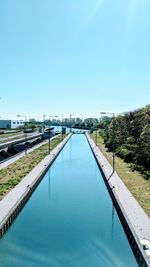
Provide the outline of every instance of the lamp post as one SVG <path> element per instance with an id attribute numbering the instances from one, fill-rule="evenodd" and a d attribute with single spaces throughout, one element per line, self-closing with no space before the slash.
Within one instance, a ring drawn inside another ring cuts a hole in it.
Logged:
<path id="1" fill-rule="evenodd" d="M 96 129 L 96 147 L 97 145 L 97 127 Z"/>
<path id="2" fill-rule="evenodd" d="M 72 131 L 72 120 L 71 122 L 73 114 L 70 114 L 70 134 Z"/>
<path id="3" fill-rule="evenodd" d="M 63 113 L 62 115 L 62 142 L 63 140 Z"/>
<path id="4" fill-rule="evenodd" d="M 59 117 L 58 115 L 52 116 L 53 115 L 49 115 L 49 155 L 51 150 L 51 146 L 50 133 L 50 118 L 54 118 Z"/>
<path id="5" fill-rule="evenodd" d="M 24 119 L 24 128 L 26 128 L 26 115 L 17 115 L 17 117 L 23 117 Z M 25 142 L 27 142 L 27 132 L 23 132 L 25 133 Z M 27 155 L 27 146 L 25 144 L 25 155 Z"/>
<path id="6" fill-rule="evenodd" d="M 102 115 L 107 114 L 113 115 L 113 136 L 112 134 L 113 140 L 113 174 L 115 171 L 115 113 L 109 112 L 100 112 L 100 114 L 104 114 Z"/>

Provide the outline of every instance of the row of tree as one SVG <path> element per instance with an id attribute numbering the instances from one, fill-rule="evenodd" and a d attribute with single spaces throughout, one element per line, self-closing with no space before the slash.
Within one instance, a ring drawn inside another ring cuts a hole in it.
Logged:
<path id="1" fill-rule="evenodd" d="M 78 118 L 64 118 L 63 121 L 63 125 L 67 127 L 80 128 L 80 129 L 87 128 L 89 129 L 94 128 L 98 126 L 99 120 L 96 118 L 87 118 L 83 120 L 84 119 Z M 57 126 L 62 125 L 62 121 L 56 119 L 52 119 L 50 122 L 50 125 L 54 125 Z M 47 120 L 46 119 L 45 124 L 49 125 L 49 120 Z"/>
<path id="2" fill-rule="evenodd" d="M 84 119 L 78 118 L 65 118 L 64 117 L 63 122 L 61 120 L 57 119 L 46 120 L 44 121 L 44 125 L 62 126 L 62 124 L 67 127 L 77 128 L 82 129 L 93 129 L 97 127 L 98 127 L 99 120 L 96 118 L 88 118 Z M 30 120 L 26 122 L 26 126 L 20 127 L 23 128 L 29 128 L 33 129 L 42 127 L 43 126 L 43 122 L 39 121 L 37 121 L 34 119 L 28 119 Z"/>
<path id="3" fill-rule="evenodd" d="M 106 146 L 109 150 L 112 150 L 113 144 L 113 126 L 115 133 L 115 151 L 116 155 L 124 159 L 124 161 L 133 163 L 134 168 L 138 169 L 144 172 L 146 171 L 147 177 L 150 177 L 150 119 L 150 105 L 147 105 L 146 107 L 130 112 L 123 114 L 111 119 L 107 117 L 103 117 L 98 126 L 103 130 L 100 131 L 104 138 L 104 142 Z"/>

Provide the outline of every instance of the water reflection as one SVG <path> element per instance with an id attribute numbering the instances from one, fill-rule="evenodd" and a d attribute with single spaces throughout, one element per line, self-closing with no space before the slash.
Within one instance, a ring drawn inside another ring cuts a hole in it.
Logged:
<path id="1" fill-rule="evenodd" d="M 112 234 L 111 232 L 112 237 L 112 241 L 113 241 L 114 235 L 115 221 L 115 208 L 113 202 L 112 203 Z"/>
<path id="2" fill-rule="evenodd" d="M 106 187 L 99 169 L 84 135 L 77 134 L 72 137 L 49 170 L 32 196 L 9 230 L 0 241 L 0 267 L 86 267 L 136 267 L 138 266 L 129 244 Z"/>
<path id="3" fill-rule="evenodd" d="M 51 169 L 49 169 L 48 174 L 48 195 L 50 201 L 51 189 Z"/>

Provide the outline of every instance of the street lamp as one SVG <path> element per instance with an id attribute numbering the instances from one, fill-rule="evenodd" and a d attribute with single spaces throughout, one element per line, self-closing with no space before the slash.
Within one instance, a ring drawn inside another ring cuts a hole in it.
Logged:
<path id="1" fill-rule="evenodd" d="M 104 115 L 107 114 L 113 115 L 113 174 L 115 171 L 115 113 L 109 112 L 101 112 L 99 113 Z"/>
<path id="2" fill-rule="evenodd" d="M 60 116 L 57 115 L 53 116 L 55 115 L 51 116 L 53 115 L 49 115 L 49 155 L 51 150 L 51 146 L 50 133 L 50 118 L 55 118 Z"/>
<path id="3" fill-rule="evenodd" d="M 97 145 L 97 126 L 96 128 L 96 147 Z"/>
<path id="4" fill-rule="evenodd" d="M 63 140 L 63 113 L 62 115 L 62 142 Z"/>
<path id="5" fill-rule="evenodd" d="M 18 117 L 23 117 L 24 119 L 24 128 L 26 128 L 26 115 L 15 115 Z M 27 142 L 27 132 L 24 131 L 25 135 L 25 142 Z M 27 155 L 27 146 L 25 144 L 25 155 Z"/>
<path id="6" fill-rule="evenodd" d="M 72 116 L 75 114 L 70 114 L 70 134 L 72 131 Z"/>

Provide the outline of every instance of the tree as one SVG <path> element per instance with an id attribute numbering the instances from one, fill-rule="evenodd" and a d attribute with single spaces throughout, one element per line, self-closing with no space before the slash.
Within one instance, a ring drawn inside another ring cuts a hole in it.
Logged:
<path id="1" fill-rule="evenodd" d="M 120 115 L 115 118 L 115 143 L 116 155 L 121 157 L 126 161 L 134 163 L 137 167 L 140 166 L 141 170 L 150 170 L 150 105 L 149 105 L 141 109 L 130 112 Z M 108 125 L 104 121 L 100 121 L 100 126 L 105 127 L 103 137 L 104 135 L 104 140 L 106 147 L 112 150 L 113 139 L 112 138 L 113 121 L 112 119 Z"/>

